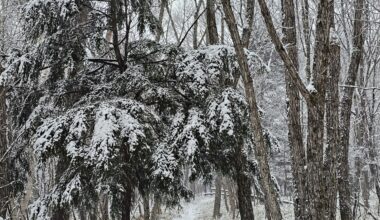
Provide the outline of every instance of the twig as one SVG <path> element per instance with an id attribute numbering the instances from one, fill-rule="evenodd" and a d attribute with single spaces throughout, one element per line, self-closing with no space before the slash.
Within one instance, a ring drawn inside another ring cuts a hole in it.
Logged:
<path id="1" fill-rule="evenodd" d="M 361 89 L 364 90 L 380 90 L 380 87 L 364 87 L 349 85 L 339 85 L 340 87 L 355 88 Z"/>

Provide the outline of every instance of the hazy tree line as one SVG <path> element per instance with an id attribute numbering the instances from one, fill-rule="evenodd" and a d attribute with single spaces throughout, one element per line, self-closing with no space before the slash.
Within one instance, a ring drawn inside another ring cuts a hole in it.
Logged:
<path id="1" fill-rule="evenodd" d="M 380 78 L 378 64 L 380 60 L 380 3 L 376 0 L 148 0 L 0 0 L 0 219 L 146 219 L 160 219 L 165 213 L 202 194 L 212 194 L 214 198 L 213 218 L 220 218 L 223 205 L 232 218 L 253 220 L 256 201 L 264 204 L 266 219 L 284 220 L 284 204 L 292 204 L 294 219 L 380 219 L 379 145 L 380 139 Z"/>

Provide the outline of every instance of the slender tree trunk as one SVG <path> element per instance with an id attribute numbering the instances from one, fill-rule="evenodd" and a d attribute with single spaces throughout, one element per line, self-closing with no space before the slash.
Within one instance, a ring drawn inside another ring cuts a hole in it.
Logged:
<path id="1" fill-rule="evenodd" d="M 123 199 L 122 198 L 123 203 L 121 204 L 123 208 L 121 214 L 121 220 L 131 220 L 131 216 L 132 204 L 133 191 L 130 185 L 126 185 L 125 187 L 125 191 L 126 192 L 122 193 Z"/>
<path id="2" fill-rule="evenodd" d="M 236 24 L 236 20 L 231 7 L 230 0 L 222 0 L 223 8 L 226 18 L 226 22 L 228 26 L 237 56 L 238 61 L 243 80 L 246 98 L 249 105 L 250 113 L 250 122 L 253 129 L 255 145 L 255 155 L 258 162 L 259 172 L 259 181 L 264 194 L 267 213 L 267 217 L 274 220 L 278 220 L 283 219 L 278 201 L 278 195 L 272 181 L 272 177 L 269 168 L 267 146 L 264 139 L 262 127 L 257 104 L 255 91 L 253 87 L 253 81 L 249 70 L 247 58 L 244 52 L 243 46 Z M 251 215 L 253 218 L 253 211 Z"/>
<path id="3" fill-rule="evenodd" d="M 161 213 L 161 203 L 160 199 L 158 195 L 155 195 L 154 198 L 154 204 L 152 209 L 151 220 L 159 220 L 159 216 Z"/>
<path id="4" fill-rule="evenodd" d="M 237 187 L 238 200 L 240 216 L 242 220 L 254 220 L 254 216 L 251 197 L 251 184 L 250 180 L 243 171 L 239 171 L 241 172 L 238 172 L 236 177 Z"/>
<path id="5" fill-rule="evenodd" d="M 163 20 L 165 9 L 167 2 L 167 0 L 161 0 L 160 4 L 160 8 L 158 20 L 158 25 L 162 28 L 159 28 L 159 30 L 156 34 L 155 41 L 158 42 L 159 42 L 163 33 L 163 29 L 162 26 Z"/>
<path id="6" fill-rule="evenodd" d="M 206 12 L 207 29 L 208 35 L 208 40 L 209 44 L 213 45 L 218 43 L 219 42 L 215 16 L 216 12 L 215 7 L 215 1 L 213 0 L 205 0 L 207 1 Z"/>
<path id="7" fill-rule="evenodd" d="M 303 0 L 302 3 L 302 18 L 303 32 L 306 50 L 305 52 L 306 62 L 306 69 L 305 69 L 308 83 L 310 82 L 311 74 L 311 50 L 310 33 L 309 14 L 309 0 Z"/>
<path id="8" fill-rule="evenodd" d="M 230 205 L 231 213 L 233 217 L 234 220 L 236 208 L 236 202 L 235 197 L 236 199 L 235 192 L 233 185 L 235 183 L 231 180 L 230 180 L 226 183 L 228 184 L 229 200 Z"/>
<path id="9" fill-rule="evenodd" d="M 198 0 L 194 0 L 195 6 L 196 6 L 196 10 L 194 14 L 194 23 L 195 21 L 193 28 L 193 49 L 197 49 L 198 47 L 198 18 L 200 9 L 203 3 L 203 0 L 202 0 L 198 2 Z"/>
<path id="10" fill-rule="evenodd" d="M 303 145 L 303 141 L 300 112 L 301 112 L 300 105 L 300 96 L 297 88 L 288 74 L 285 74 L 287 101 L 288 99 L 287 105 L 288 127 L 289 130 L 288 137 L 290 148 L 292 167 L 293 181 L 295 190 L 294 197 L 294 205 L 295 219 L 302 219 L 306 217 L 307 206 L 306 197 L 305 180 L 306 174 L 304 169 L 305 165 L 305 150 Z M 296 69 L 298 70 L 297 34 L 296 32 L 295 9 L 293 0 L 282 0 L 283 20 L 283 30 L 284 36 L 283 43 L 289 46 L 287 48 L 288 53 L 291 58 Z"/>
<path id="11" fill-rule="evenodd" d="M 148 192 L 143 195 L 143 199 L 144 215 L 144 220 L 149 220 L 150 218 L 150 197 Z"/>
<path id="12" fill-rule="evenodd" d="M 220 218 L 221 214 L 220 210 L 221 206 L 221 202 L 222 184 L 222 178 L 221 174 L 218 173 L 216 176 L 215 181 L 215 192 L 214 205 L 213 214 L 213 218 L 216 219 Z"/>
<path id="13" fill-rule="evenodd" d="M 9 206 L 10 198 L 10 194 L 11 190 L 10 189 L 11 185 L 9 185 L 9 181 L 7 173 L 9 172 L 7 168 L 7 161 L 8 160 L 4 159 L 0 163 L 0 186 L 2 186 L 0 189 L 0 217 L 4 218 L 5 220 L 6 216 L 6 213 Z M 6 110 L 7 112 L 6 99 L 6 90 L 5 88 L 1 86 L 0 89 L 0 158 L 2 158 L 5 154 L 7 150 L 7 117 Z M 1 69 L 1 64 L 0 67 Z"/>
<path id="14" fill-rule="evenodd" d="M 362 195 L 364 203 L 364 207 L 368 210 L 370 208 L 369 203 L 369 198 L 370 194 L 369 187 L 369 174 L 368 170 L 364 170 L 363 173 L 362 190 Z"/>
<path id="15" fill-rule="evenodd" d="M 246 19 L 246 23 L 243 29 L 242 39 L 243 45 L 246 49 L 247 47 L 248 49 L 251 38 L 253 29 L 254 18 L 255 12 L 255 0 L 246 0 L 246 11 L 245 15 Z"/>
<path id="16" fill-rule="evenodd" d="M 355 13 L 354 28 L 353 43 L 355 50 L 352 51 L 350 65 L 348 71 L 348 75 L 345 84 L 349 86 L 343 88 L 342 93 L 340 118 L 340 136 L 339 163 L 339 176 L 338 180 L 339 186 L 339 201 L 341 218 L 347 220 L 353 220 L 353 215 L 351 209 L 351 196 L 349 180 L 349 165 L 348 158 L 349 148 L 350 122 L 352 103 L 352 97 L 354 88 L 350 87 L 355 85 L 358 72 L 359 65 L 362 58 L 363 48 L 364 43 L 363 22 L 362 18 L 364 17 L 364 0 L 355 0 Z"/>
<path id="17" fill-rule="evenodd" d="M 227 186 L 227 182 L 224 178 L 224 181 L 222 181 L 223 189 L 224 194 L 223 197 L 225 203 L 226 211 L 229 212 L 228 199 L 227 195 L 228 191 Z"/>

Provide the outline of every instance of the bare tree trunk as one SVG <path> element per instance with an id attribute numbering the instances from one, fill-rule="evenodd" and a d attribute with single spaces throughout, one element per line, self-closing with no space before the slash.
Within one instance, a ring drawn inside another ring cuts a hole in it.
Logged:
<path id="1" fill-rule="evenodd" d="M 159 26 L 160 26 L 162 27 L 158 29 L 160 30 L 156 33 L 155 41 L 158 42 L 159 42 L 163 33 L 163 29 L 162 26 L 164 14 L 166 5 L 167 5 L 167 0 L 161 0 L 160 3 L 160 8 L 158 22 Z"/>
<path id="2" fill-rule="evenodd" d="M 123 204 L 122 202 L 122 207 L 125 207 L 122 209 L 121 216 L 121 220 L 130 220 L 131 218 L 132 202 L 133 191 L 130 185 L 128 183 L 125 187 L 125 192 L 122 193 L 123 199 L 122 198 Z"/>
<path id="3" fill-rule="evenodd" d="M 203 0 L 200 0 L 199 2 L 196 0 L 194 0 L 195 6 L 196 6 L 196 10 L 194 14 L 194 23 L 195 21 L 193 28 L 193 48 L 196 49 L 198 48 L 198 18 L 200 9 L 203 3 Z"/>
<path id="4" fill-rule="evenodd" d="M 337 179 L 337 169 L 338 165 L 337 154 L 337 150 L 339 146 L 339 88 L 338 84 L 339 80 L 339 75 L 341 70 L 340 57 L 340 48 L 339 44 L 338 39 L 333 39 L 330 46 L 330 66 L 328 74 L 327 81 L 328 85 L 326 91 L 326 126 L 327 142 L 326 151 L 325 155 L 326 159 L 324 166 L 325 172 L 324 176 L 326 184 L 324 189 L 325 201 L 325 212 L 326 219 L 336 219 L 337 190 L 338 186 Z"/>
<path id="5" fill-rule="evenodd" d="M 104 193 L 101 197 L 100 204 L 99 203 L 100 209 L 101 219 L 104 220 L 108 220 L 109 218 L 109 206 L 108 208 L 109 203 L 109 199 L 107 195 L 105 194 Z"/>
<path id="6" fill-rule="evenodd" d="M 10 198 L 10 192 L 11 192 L 7 173 L 10 171 L 7 168 L 7 160 L 3 159 L 0 163 L 0 184 L 1 188 L 0 189 L 0 217 L 5 219 L 7 211 L 9 206 Z M 0 158 L 2 158 L 5 154 L 7 150 L 7 117 L 6 110 L 7 112 L 6 99 L 6 89 L 1 86 L 0 89 Z M 0 67 L 1 69 L 1 64 Z"/>
<path id="7" fill-rule="evenodd" d="M 160 199 L 158 195 L 155 195 L 154 198 L 154 204 L 152 209 L 151 220 L 159 220 L 159 216 L 161 213 L 161 203 Z"/>
<path id="8" fill-rule="evenodd" d="M 219 41 L 218 36 L 217 28 L 216 23 L 215 12 L 216 14 L 215 5 L 215 1 L 213 0 L 205 0 L 207 1 L 206 12 L 206 16 L 208 37 L 208 41 L 210 45 L 218 44 Z"/>
<path id="9" fill-rule="evenodd" d="M 242 42 L 236 24 L 236 20 L 232 10 L 231 5 L 229 0 L 222 0 L 223 8 L 226 18 L 226 22 L 228 26 L 237 56 L 238 61 L 243 80 L 246 98 L 249 105 L 250 113 L 250 122 L 253 128 L 255 144 L 256 144 L 255 151 L 255 155 L 259 166 L 259 181 L 264 193 L 267 213 L 267 217 L 274 220 L 283 219 L 278 201 L 278 195 L 272 181 L 272 177 L 269 168 L 267 146 L 264 139 L 258 108 L 256 100 L 256 95 L 253 86 L 253 81 L 250 74 L 246 55 L 245 55 Z M 253 217 L 253 210 L 252 213 L 247 213 L 248 215 Z M 243 218 L 246 219 L 253 219 L 251 218 Z"/>
<path id="10" fill-rule="evenodd" d="M 239 208 L 240 216 L 242 220 L 248 219 L 250 220 L 254 220 L 254 216 L 251 198 L 251 183 L 249 177 L 248 178 L 244 172 L 245 171 L 237 171 L 236 177 L 237 187 L 237 192 Z"/>
<path id="11" fill-rule="evenodd" d="M 325 219 L 336 219 L 337 189 L 337 168 L 338 164 L 337 155 L 337 151 L 339 144 L 339 87 L 338 83 L 341 70 L 340 58 L 340 49 L 339 40 L 334 36 L 332 36 L 330 44 L 330 49 L 329 53 L 330 61 L 327 78 L 326 97 L 326 128 L 327 142 L 325 152 L 325 154 L 323 182 L 325 182 L 323 195 L 325 196 L 324 201 L 324 211 Z M 330 14 L 330 29 L 333 30 L 335 29 L 334 13 Z M 331 12 L 334 11 L 334 1 L 332 0 L 330 3 Z"/>
<path id="12" fill-rule="evenodd" d="M 224 177 L 224 181 L 222 181 L 222 184 L 224 193 L 223 198 L 225 203 L 226 211 L 229 212 L 228 200 L 227 193 L 228 193 L 227 184 L 228 184 L 225 178 Z"/>
<path id="13" fill-rule="evenodd" d="M 297 88 L 288 74 L 285 74 L 287 100 L 288 100 L 287 104 L 288 128 L 289 129 L 288 138 L 291 152 L 293 181 L 295 190 L 294 197 L 294 205 L 295 219 L 302 219 L 306 217 L 307 206 L 306 197 L 305 180 L 306 174 L 304 168 L 306 163 L 305 158 L 305 150 L 303 144 L 302 128 L 300 118 L 300 96 Z M 295 67 L 298 71 L 297 33 L 296 32 L 295 9 L 293 0 L 282 0 L 283 20 L 283 30 L 284 36 L 283 43 L 287 45 L 287 49 L 289 56 L 290 56 Z"/>
<path id="14" fill-rule="evenodd" d="M 304 38 L 306 50 L 305 52 L 306 60 L 306 69 L 305 69 L 308 83 L 310 82 L 311 74 L 311 50 L 310 33 L 309 14 L 309 0 L 303 0 L 302 3 L 302 21 Z"/>
<path id="15" fill-rule="evenodd" d="M 307 165 L 304 167 L 307 168 L 307 184 L 306 189 L 308 190 L 307 197 L 307 207 L 311 213 L 305 218 L 316 219 L 323 219 L 324 215 L 320 216 L 324 209 L 323 190 L 325 183 L 322 179 L 323 174 L 324 124 L 325 99 L 328 58 L 330 42 L 330 14 L 333 12 L 328 0 L 320 0 L 318 7 L 315 43 L 315 54 L 313 68 L 313 79 L 311 85 L 311 89 L 307 89 L 300 78 L 298 72 L 294 63 L 281 42 L 275 29 L 271 15 L 267 6 L 265 0 L 259 0 L 261 11 L 270 36 L 274 44 L 288 71 L 286 73 L 292 80 L 294 84 L 305 99 L 308 109 L 308 127 L 307 150 Z"/>
<path id="16" fill-rule="evenodd" d="M 235 197 L 236 199 L 235 191 L 233 186 L 234 182 L 230 180 L 229 181 L 228 179 L 227 184 L 229 195 L 229 201 L 230 205 L 231 213 L 233 217 L 234 220 L 236 208 L 236 202 Z"/>
<path id="17" fill-rule="evenodd" d="M 356 219 L 359 206 L 360 192 L 360 186 L 361 170 L 362 166 L 360 157 L 356 155 L 355 160 L 355 165 L 356 171 L 355 169 L 354 185 L 354 189 L 353 193 L 354 197 L 353 214 L 353 219 Z"/>
<path id="18" fill-rule="evenodd" d="M 215 194 L 214 205 L 213 214 L 213 218 L 216 219 L 220 218 L 221 214 L 220 210 L 221 206 L 221 201 L 222 181 L 222 177 L 220 173 L 216 174 L 215 183 Z"/>
<path id="19" fill-rule="evenodd" d="M 351 209 L 351 195 L 349 181 L 349 165 L 348 161 L 350 126 L 350 120 L 352 104 L 352 97 L 354 88 L 350 87 L 355 85 L 358 72 L 359 65 L 362 58 L 364 41 L 363 24 L 364 10 L 364 0 L 355 0 L 355 10 L 354 29 L 353 42 L 355 50 L 352 51 L 350 64 L 347 78 L 345 84 L 349 87 L 344 87 L 342 91 L 341 109 L 340 118 L 340 131 L 339 168 L 339 176 L 338 180 L 339 186 L 339 195 L 340 213 L 342 219 L 351 220 L 354 218 Z"/>
<path id="20" fill-rule="evenodd" d="M 143 201 L 144 215 L 144 220 L 149 220 L 150 218 L 150 199 L 149 192 L 145 192 L 147 193 L 144 193 L 143 197 Z"/>
<path id="21" fill-rule="evenodd" d="M 243 45 L 246 48 L 248 48 L 250 42 L 253 29 L 254 18 L 255 12 L 255 0 L 246 0 L 246 14 L 245 14 L 247 25 L 246 23 L 243 29 L 242 39 Z"/>
<path id="22" fill-rule="evenodd" d="M 368 170 L 364 170 L 363 173 L 362 190 L 362 195 L 364 203 L 364 207 L 368 210 L 370 208 L 369 205 L 369 199 L 370 195 L 369 186 L 369 174 Z"/>

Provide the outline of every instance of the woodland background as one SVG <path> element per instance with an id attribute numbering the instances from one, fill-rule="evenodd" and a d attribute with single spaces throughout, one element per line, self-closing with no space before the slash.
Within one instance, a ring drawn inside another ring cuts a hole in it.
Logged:
<path id="1" fill-rule="evenodd" d="M 162 219 L 178 207 L 195 198 L 213 197 L 212 218 L 228 218 L 255 219 L 255 210 L 260 209 L 267 219 L 380 219 L 379 153 L 380 133 L 380 76 L 379 72 L 380 48 L 380 2 L 375 0 L 91 0 L 0 0 L 0 219 Z M 221 208 L 228 211 L 221 217 Z"/>

